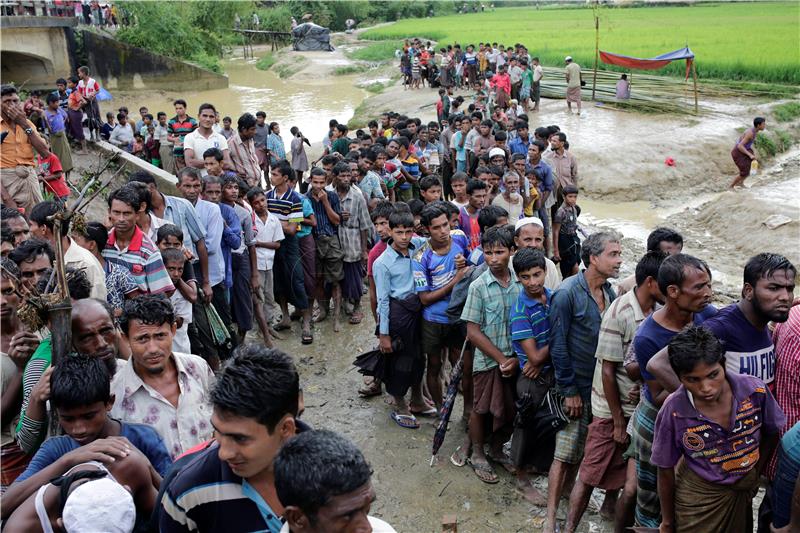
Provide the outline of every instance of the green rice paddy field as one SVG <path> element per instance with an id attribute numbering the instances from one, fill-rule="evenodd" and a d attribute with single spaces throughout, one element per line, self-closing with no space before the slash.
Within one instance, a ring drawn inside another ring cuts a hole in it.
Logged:
<path id="1" fill-rule="evenodd" d="M 624 55 L 652 57 L 687 45 L 695 52 L 699 77 L 800 85 L 800 2 L 756 2 L 720 3 L 670 7 L 600 8 L 600 49 Z M 362 38 L 373 40 L 394 40 L 412 37 L 428 38 L 443 43 L 476 44 L 480 42 L 498 42 L 509 46 L 519 42 L 525 44 L 532 55 L 538 55 L 545 65 L 562 65 L 565 55 L 572 55 L 584 68 L 593 66 L 595 43 L 593 8 L 555 8 L 513 7 L 490 12 L 420 19 L 407 19 L 362 33 Z M 361 51 L 364 56 L 383 54 L 395 43 L 377 43 L 371 51 L 369 46 Z M 684 74 L 685 62 L 676 62 L 655 73 Z"/>

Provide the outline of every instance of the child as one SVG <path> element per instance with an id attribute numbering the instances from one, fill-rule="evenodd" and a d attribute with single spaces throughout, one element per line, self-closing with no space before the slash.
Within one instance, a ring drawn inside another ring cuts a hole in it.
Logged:
<path id="1" fill-rule="evenodd" d="M 517 397 L 526 402 L 524 406 L 534 409 L 540 404 L 545 394 L 554 383 L 554 373 L 549 361 L 548 337 L 549 333 L 549 307 L 552 292 L 544 286 L 546 274 L 545 256 L 540 249 L 524 248 L 515 253 L 513 260 L 514 270 L 522 288 L 510 316 L 510 330 L 513 349 L 519 363 L 520 373 L 516 382 Z M 518 487 L 530 502 L 540 505 L 546 505 L 546 498 L 531 484 L 526 471 L 528 465 L 533 465 L 536 471 L 547 471 L 552 461 L 555 441 L 552 437 L 546 441 L 537 439 L 537 435 L 519 424 L 514 430 L 511 447 L 511 458 L 516 469 Z"/>
<path id="2" fill-rule="evenodd" d="M 232 120 L 230 116 L 225 116 L 222 120 L 223 126 L 221 130 L 220 129 L 220 134 L 227 139 L 229 139 L 235 135 L 236 131 L 231 128 Z"/>
<path id="3" fill-rule="evenodd" d="M 114 129 L 116 125 L 114 115 L 112 112 L 106 112 L 106 122 L 101 126 L 100 131 L 101 138 L 106 141 L 108 141 L 111 133 Z"/>
<path id="4" fill-rule="evenodd" d="M 515 224 L 522 217 L 523 211 L 523 197 L 518 193 L 520 184 L 520 176 L 515 172 L 507 172 L 503 178 L 505 189 L 502 193 L 497 195 L 492 202 L 492 205 L 501 207 L 509 213 L 508 220 L 509 224 Z"/>
<path id="5" fill-rule="evenodd" d="M 409 212 L 397 211 L 388 216 L 391 235 L 391 243 L 373 265 L 373 275 L 376 287 L 379 343 L 381 353 L 392 354 L 386 358 L 386 390 L 394 399 L 394 410 L 390 416 L 401 428 L 418 429 L 420 424 L 411 412 L 411 406 L 420 411 L 427 410 L 422 395 L 421 380 L 424 372 L 425 361 L 420 352 L 419 320 L 422 308 L 419 300 L 414 291 L 413 267 L 410 258 L 413 248 L 411 244 L 414 231 L 414 218 Z M 410 387 L 412 391 L 410 405 L 406 401 L 405 396 Z"/>
<path id="6" fill-rule="evenodd" d="M 451 158 L 453 162 L 453 169 L 454 173 L 461 172 L 467 172 L 467 155 L 466 140 L 471 128 L 471 123 L 468 119 L 461 122 L 460 129 L 453 136 L 451 143 L 452 154 Z"/>
<path id="7" fill-rule="evenodd" d="M 161 251 L 162 260 L 172 282 L 176 289 L 170 297 L 177 323 L 177 330 L 173 337 L 172 348 L 173 352 L 191 353 L 190 341 L 188 335 L 188 328 L 192 320 L 192 305 L 197 302 L 197 289 L 195 280 L 184 281 L 182 278 L 184 269 L 185 257 L 181 251 L 173 248 L 167 248 Z"/>
<path id="8" fill-rule="evenodd" d="M 470 243 L 470 251 L 480 245 L 481 235 L 478 223 L 478 217 L 480 210 L 484 207 L 487 193 L 487 186 L 484 182 L 476 180 L 470 180 L 467 184 L 467 192 L 469 199 L 468 204 L 460 209 L 459 222 L 459 227 L 469 239 Z"/>
<path id="9" fill-rule="evenodd" d="M 577 219 L 580 214 L 580 208 L 577 204 L 578 189 L 572 185 L 563 188 L 564 202 L 555 214 L 553 221 L 553 245 L 554 249 L 553 260 L 558 263 L 564 279 L 577 273 L 579 268 L 581 244 L 577 232 L 578 226 Z"/>
<path id="10" fill-rule="evenodd" d="M 258 187 L 254 187 L 247 193 L 246 197 L 255 215 L 256 233 L 254 243 L 257 256 L 257 267 L 260 278 L 260 293 L 253 295 L 256 299 L 254 306 L 263 305 L 263 317 L 265 324 L 258 324 L 262 330 L 263 342 L 269 346 L 273 345 L 269 335 L 265 335 L 263 330 L 270 332 L 270 325 L 274 315 L 275 303 L 273 281 L 273 267 L 275 252 L 280 246 L 284 236 L 281 224 L 277 216 L 268 211 L 266 197 L 264 191 Z M 260 315 L 256 312 L 256 318 L 259 319 Z"/>
<path id="11" fill-rule="evenodd" d="M 480 232 L 481 235 L 485 233 L 488 228 L 505 226 L 509 223 L 507 211 L 501 207 L 491 205 L 481 209 L 477 219 Z M 468 258 L 471 265 L 480 265 L 484 263 L 484 256 L 482 246 L 478 245 L 469 253 Z"/>
<path id="12" fill-rule="evenodd" d="M 66 178 L 69 179 L 69 173 L 72 169 L 73 165 L 69 143 L 66 134 L 66 125 L 68 118 L 66 111 L 60 107 L 60 101 L 57 93 L 52 93 L 47 96 L 47 107 L 44 112 L 44 116 L 49 132 L 49 141 L 53 152 L 60 162 Z"/>
<path id="13" fill-rule="evenodd" d="M 425 206 L 424 202 L 415 198 L 407 202 L 409 208 L 414 220 L 415 235 L 424 237 L 427 236 L 427 231 L 421 223 L 421 215 L 422 211 Z"/>
<path id="14" fill-rule="evenodd" d="M 157 473 L 163 476 L 172 462 L 162 439 L 154 429 L 146 425 L 121 422 L 110 417 L 108 413 L 116 400 L 109 390 L 111 379 L 105 366 L 99 358 L 83 354 L 71 354 L 59 362 L 50 375 L 50 404 L 56 412 L 65 435 L 52 437 L 45 441 L 36 453 L 27 468 L 9 488 L 3 497 L 3 516 L 7 517 L 16 507 L 50 480 L 65 473 L 73 467 L 91 460 L 112 461 L 129 456 L 131 444 L 147 457 Z"/>
<path id="15" fill-rule="evenodd" d="M 421 179 L 419 183 L 421 197 L 425 204 L 429 204 L 441 200 L 442 187 L 438 177 L 434 175 L 430 175 Z"/>
<path id="16" fill-rule="evenodd" d="M 136 156 L 144 160 L 148 160 L 147 154 L 145 149 L 144 136 L 140 133 L 135 133 L 131 147 L 131 153 Z"/>
<path id="17" fill-rule="evenodd" d="M 63 202 L 69 198 L 70 192 L 65 179 L 61 163 L 55 153 L 49 152 L 47 157 L 45 158 L 38 154 L 36 158 L 39 178 L 45 186 L 45 189 L 56 196 Z"/>
<path id="18" fill-rule="evenodd" d="M 520 291 L 520 286 L 514 274 L 509 268 L 509 261 L 514 248 L 513 233 L 506 228 L 489 228 L 482 237 L 481 241 L 488 269 L 470 285 L 461 318 L 467 325 L 467 338 L 475 347 L 473 363 L 473 406 L 469 423 L 469 432 L 472 448 L 470 463 L 477 477 L 483 482 L 493 484 L 498 482 L 498 477 L 484 453 L 485 427 L 491 420 L 492 439 L 490 457 L 502 458 L 502 444 L 508 439 L 507 431 L 500 431 L 509 427 L 514 417 L 513 382 L 509 379 L 515 375 L 519 363 L 514 356 L 508 333 L 509 316 Z"/>
<path id="19" fill-rule="evenodd" d="M 691 325 L 676 335 L 667 346 L 670 365 L 682 385 L 665 400 L 656 419 L 651 461 L 658 467 L 658 490 L 662 515 L 661 532 L 753 531 L 752 500 L 758 488 L 760 475 L 774 451 L 780 430 L 785 425 L 785 416 L 770 392 L 759 378 L 726 372 L 724 348 L 711 331 L 701 326 Z"/>
<path id="20" fill-rule="evenodd" d="M 451 188 L 455 197 L 449 201 L 459 209 L 459 210 L 467 206 L 469 202 L 469 198 L 467 194 L 467 185 L 468 177 L 466 173 L 462 172 L 456 172 L 450 179 Z"/>

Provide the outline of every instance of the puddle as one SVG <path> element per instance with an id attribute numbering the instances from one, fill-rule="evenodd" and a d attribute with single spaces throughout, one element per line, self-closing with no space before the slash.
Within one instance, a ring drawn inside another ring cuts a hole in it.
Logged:
<path id="1" fill-rule="evenodd" d="M 262 71 L 255 68 L 255 61 L 236 58 L 223 61 L 223 67 L 230 80 L 228 89 L 177 93 L 167 92 L 116 92 L 112 101 L 101 106 L 103 112 L 126 105 L 133 116 L 138 116 L 138 108 L 145 105 L 155 117 L 157 111 L 165 111 L 171 118 L 174 114 L 172 103 L 177 97 L 187 100 L 190 115 L 196 117 L 199 105 L 205 102 L 213 103 L 222 116 L 232 116 L 234 130 L 238 117 L 245 112 L 254 113 L 262 109 L 267 115 L 267 122 L 277 121 L 281 126 L 281 133 L 287 150 L 291 141 L 290 128 L 296 124 L 312 143 L 319 143 L 327 133 L 330 117 L 345 122 L 368 93 L 354 86 L 356 75 L 328 76 L 310 81 L 284 80 L 271 71 Z M 347 61 L 337 56 L 331 56 L 325 60 L 331 65 L 346 65 Z"/>

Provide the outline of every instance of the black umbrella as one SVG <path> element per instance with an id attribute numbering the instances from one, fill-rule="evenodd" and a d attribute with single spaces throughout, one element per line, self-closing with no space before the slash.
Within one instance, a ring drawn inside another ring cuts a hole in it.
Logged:
<path id="1" fill-rule="evenodd" d="M 449 421 L 458 391 L 458 386 L 463 374 L 463 356 L 468 341 L 465 340 L 458 360 L 452 369 L 450 376 L 450 382 L 444 397 L 442 407 L 440 413 L 440 420 L 434 435 L 432 443 L 432 456 L 430 462 L 430 466 L 432 467 L 437 453 L 443 443 L 448 427 Z"/>
<path id="2" fill-rule="evenodd" d="M 380 379 L 383 377 L 385 366 L 385 355 L 378 349 L 374 349 L 361 354 L 353 362 L 354 366 L 358 367 L 361 374 L 374 377 Z"/>

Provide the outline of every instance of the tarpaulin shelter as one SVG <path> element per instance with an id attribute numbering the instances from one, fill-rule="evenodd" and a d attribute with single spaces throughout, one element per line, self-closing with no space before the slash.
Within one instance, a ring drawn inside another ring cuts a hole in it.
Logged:
<path id="1" fill-rule="evenodd" d="M 314 22 L 307 22 L 297 26 L 292 30 L 293 44 L 293 49 L 297 51 L 333 51 L 334 49 L 330 42 L 330 30 L 313 23 Z"/>
<path id="2" fill-rule="evenodd" d="M 697 76 L 694 61 L 695 56 L 688 46 L 686 47 L 651 58 L 639 58 L 617 54 L 600 50 L 599 52 L 600 60 L 604 63 L 634 69 L 653 70 L 661 68 L 674 61 L 686 60 L 686 79 L 688 79 L 690 70 L 693 72 L 695 100 L 695 107 L 697 110 Z"/>

